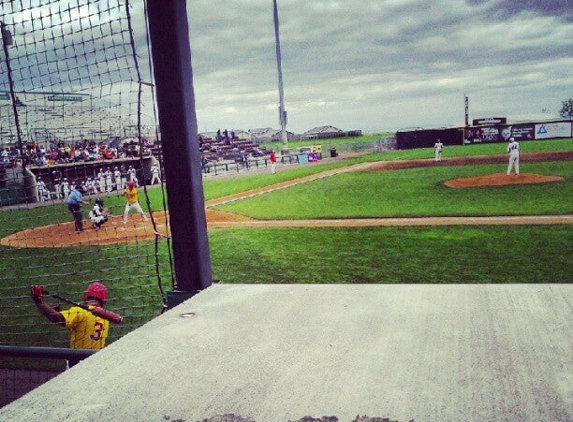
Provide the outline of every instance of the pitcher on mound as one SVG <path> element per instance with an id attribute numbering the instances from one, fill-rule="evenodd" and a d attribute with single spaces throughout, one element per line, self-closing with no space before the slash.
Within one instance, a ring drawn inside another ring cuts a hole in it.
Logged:
<path id="1" fill-rule="evenodd" d="M 123 215 L 123 223 L 126 224 L 129 212 L 133 208 L 141 215 L 143 222 L 147 221 L 147 218 L 143 210 L 138 201 L 138 190 L 135 182 L 132 181 L 128 183 L 128 187 L 123 195 L 127 198 L 127 200 Z"/>

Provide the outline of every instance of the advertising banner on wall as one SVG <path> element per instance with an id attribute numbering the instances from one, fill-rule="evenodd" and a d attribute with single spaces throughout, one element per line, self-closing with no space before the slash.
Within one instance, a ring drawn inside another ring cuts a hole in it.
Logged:
<path id="1" fill-rule="evenodd" d="M 510 137 L 514 137 L 516 141 L 533 140 L 534 138 L 534 127 L 533 123 L 528 125 L 496 126 L 469 127 L 465 128 L 465 144 L 489 143 L 504 142 L 508 142 Z"/>
<path id="2" fill-rule="evenodd" d="M 500 128 L 496 126 L 491 126 L 489 127 L 484 126 L 480 127 L 465 127 L 465 136 L 464 143 L 467 144 L 489 143 L 500 142 Z"/>
<path id="3" fill-rule="evenodd" d="M 511 132 L 511 136 L 515 138 L 516 141 L 520 141 L 535 140 L 535 128 L 533 124 L 529 124 L 525 125 L 516 125 L 510 126 Z M 508 141 L 508 139 L 501 139 L 504 141 Z"/>
<path id="4" fill-rule="evenodd" d="M 497 124 L 491 125 L 467 126 L 460 128 L 418 130 L 405 132 L 396 131 L 397 149 L 424 148 L 431 147 L 439 137 L 445 145 L 459 145 L 462 132 L 463 134 L 463 143 L 467 145 L 485 143 L 506 143 L 512 137 L 517 141 L 527 141 L 540 139 L 573 138 L 573 121 L 550 121 L 543 123 Z M 504 118 L 496 118 L 501 121 Z"/>
<path id="5" fill-rule="evenodd" d="M 480 128 L 466 127 L 464 129 L 464 144 L 466 144 L 481 143 L 480 132 Z"/>
<path id="6" fill-rule="evenodd" d="M 554 122 L 552 123 L 544 123 L 535 125 L 535 139 L 567 138 L 572 136 L 572 122 Z"/>

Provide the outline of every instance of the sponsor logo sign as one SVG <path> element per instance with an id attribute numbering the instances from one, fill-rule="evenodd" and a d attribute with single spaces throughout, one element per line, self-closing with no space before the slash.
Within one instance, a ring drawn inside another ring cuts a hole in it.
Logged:
<path id="1" fill-rule="evenodd" d="M 530 125 L 526 126 L 514 126 L 512 129 L 512 135 L 517 141 L 524 140 L 531 140 L 535 139 L 535 129 L 533 125 Z"/>
<path id="2" fill-rule="evenodd" d="M 572 130 L 572 126 L 571 122 L 555 122 L 551 123 L 535 124 L 535 139 L 565 138 L 571 137 Z"/>
<path id="3" fill-rule="evenodd" d="M 482 142 L 490 143 L 493 142 L 498 142 L 499 138 L 500 132 L 498 127 L 485 127 L 481 128 L 481 138 Z"/>

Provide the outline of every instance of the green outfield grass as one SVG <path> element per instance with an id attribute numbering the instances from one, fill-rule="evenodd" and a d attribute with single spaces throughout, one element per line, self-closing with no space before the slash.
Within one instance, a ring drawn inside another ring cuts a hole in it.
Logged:
<path id="1" fill-rule="evenodd" d="M 573 258 L 573 232 L 569 226 L 452 226 L 448 227 L 379 227 L 357 228 L 300 228 L 211 230 L 210 237 L 213 271 L 216 277 L 227 283 L 436 283 L 559 283 L 572 282 Z"/>
<path id="2" fill-rule="evenodd" d="M 506 170 L 503 165 L 480 165 L 420 168 L 390 171 L 348 172 L 216 207 L 219 209 L 249 216 L 258 219 L 368 218 L 384 217 L 455 216 L 519 215 L 568 214 L 573 213 L 573 165 L 569 162 L 547 162 L 522 165 L 527 172 L 565 177 L 563 181 L 544 184 L 454 189 L 443 185 L 447 180 L 485 175 Z"/>

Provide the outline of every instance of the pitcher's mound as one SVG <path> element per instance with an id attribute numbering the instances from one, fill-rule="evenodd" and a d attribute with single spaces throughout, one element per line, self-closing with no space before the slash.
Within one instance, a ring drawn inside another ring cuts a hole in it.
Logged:
<path id="1" fill-rule="evenodd" d="M 526 173 L 521 173 L 518 175 L 512 174 L 508 176 L 506 173 L 496 173 L 489 175 L 470 178 L 453 179 L 444 183 L 447 186 L 453 188 L 462 188 L 482 186 L 497 186 L 523 184 L 533 184 L 553 182 L 563 180 L 563 177 L 553 176 L 548 176 Z"/>

